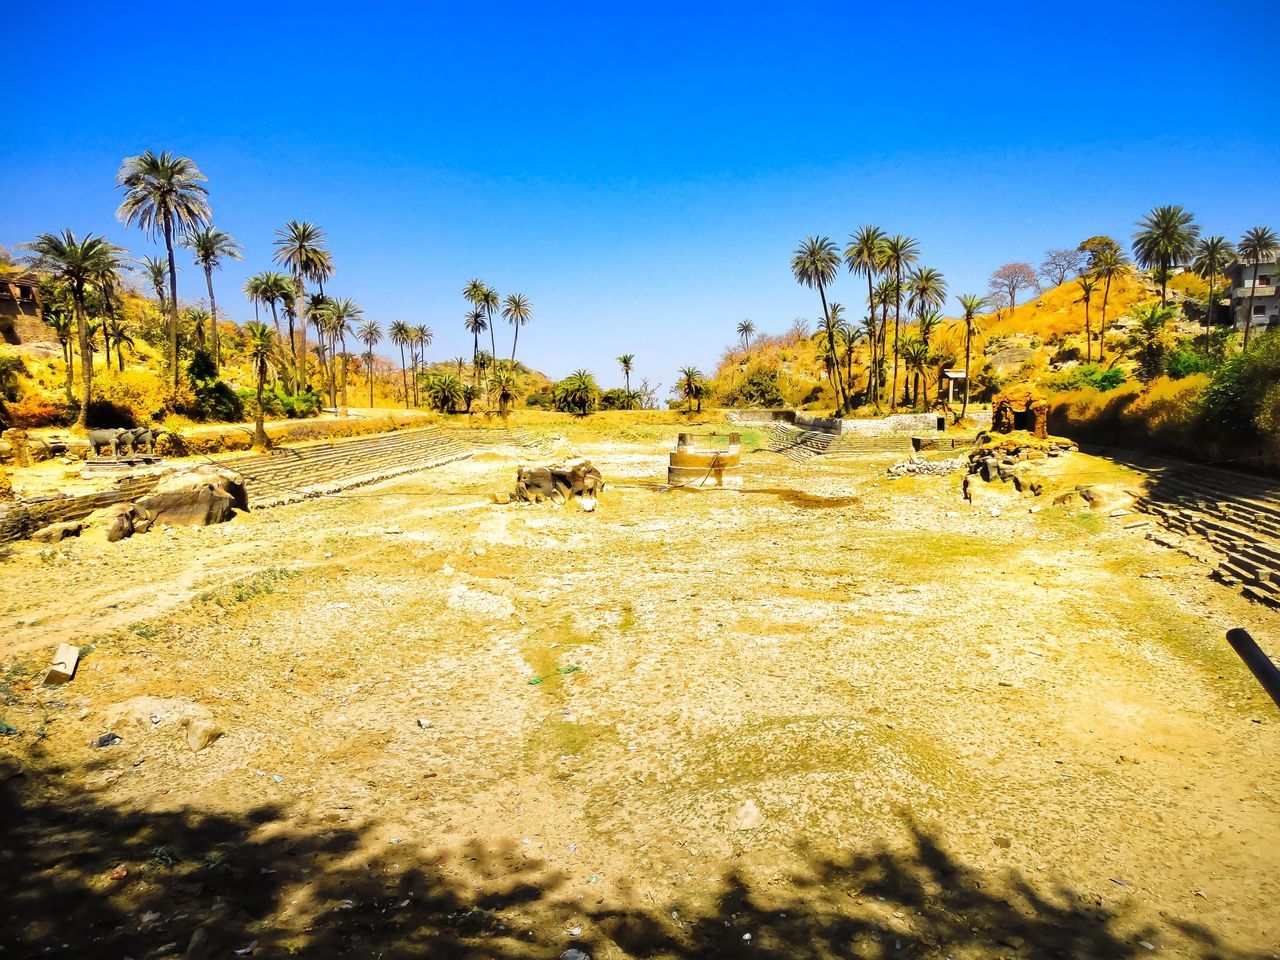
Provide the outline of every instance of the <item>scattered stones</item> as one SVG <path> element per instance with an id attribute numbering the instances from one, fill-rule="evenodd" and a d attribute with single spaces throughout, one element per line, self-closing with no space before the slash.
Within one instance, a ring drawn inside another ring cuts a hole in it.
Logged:
<path id="1" fill-rule="evenodd" d="M 961 457 L 938 460 L 928 460 L 912 456 L 910 460 L 892 465 L 887 470 L 890 477 L 897 477 L 913 475 L 936 476 L 946 475 L 965 469 L 967 465 L 967 458 Z"/>

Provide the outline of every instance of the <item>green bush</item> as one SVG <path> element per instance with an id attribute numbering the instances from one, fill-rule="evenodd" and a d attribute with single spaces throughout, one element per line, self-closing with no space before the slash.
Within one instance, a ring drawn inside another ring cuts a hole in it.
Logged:
<path id="1" fill-rule="evenodd" d="M 1096 364 L 1086 364 L 1065 372 L 1049 381 L 1049 386 L 1056 390 L 1065 391 L 1092 389 L 1104 392 L 1116 389 L 1126 381 L 1125 371 L 1117 367 L 1104 368 Z"/>
<path id="2" fill-rule="evenodd" d="M 1169 351 L 1165 358 L 1165 371 L 1170 378 L 1179 379 L 1201 373 L 1212 373 L 1221 363 L 1221 359 L 1204 353 L 1189 342 L 1183 341 Z"/>

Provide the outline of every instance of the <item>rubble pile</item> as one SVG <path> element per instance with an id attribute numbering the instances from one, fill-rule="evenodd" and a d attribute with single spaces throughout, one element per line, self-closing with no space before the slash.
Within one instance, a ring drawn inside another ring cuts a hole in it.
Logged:
<path id="1" fill-rule="evenodd" d="M 966 456 L 936 460 L 928 460 L 914 456 L 910 459 L 893 465 L 888 468 L 887 472 L 890 477 L 915 476 L 944 476 L 967 468 L 968 462 Z"/>

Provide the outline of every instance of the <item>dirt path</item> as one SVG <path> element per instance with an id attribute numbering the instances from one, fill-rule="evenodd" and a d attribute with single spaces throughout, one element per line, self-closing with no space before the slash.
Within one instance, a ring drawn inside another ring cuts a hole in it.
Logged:
<path id="1" fill-rule="evenodd" d="M 642 446 L 602 445 L 586 451 L 616 484 L 598 510 L 484 506 L 482 493 L 510 486 L 513 463 L 494 456 L 331 498 L 253 514 L 219 528 L 150 535 L 118 545 L 24 548 L 6 562 L 0 622 L 18 658 L 74 634 L 98 644 L 71 687 L 32 691 L 10 662 L 4 719 L 21 733 L 0 743 L 29 766 L 20 795 L 47 801 L 10 845 L 24 869 L 47 879 L 18 897 L 31 918 L 19 933 L 24 951 L 53 941 L 32 896 L 79 891 L 91 905 L 76 932 L 79 949 L 184 950 L 194 928 L 272 954 L 555 956 L 575 942 L 599 956 L 1052 956 L 1266 956 L 1280 949 L 1273 904 L 1280 898 L 1280 718 L 1220 639 L 1230 625 L 1274 638 L 1280 617 L 1206 581 L 1204 568 L 1104 519 L 1008 501 L 998 513 L 963 506 L 955 478 L 884 481 L 869 461 L 791 463 L 766 454 L 750 456 L 745 492 L 660 493 L 661 462 Z M 138 695 L 191 698 L 210 707 L 228 732 L 198 755 L 161 730 L 104 750 L 90 748 L 108 705 Z M 53 833 L 77 856 L 56 862 L 37 840 Z M 118 861 L 129 863 L 129 879 L 104 880 Z"/>

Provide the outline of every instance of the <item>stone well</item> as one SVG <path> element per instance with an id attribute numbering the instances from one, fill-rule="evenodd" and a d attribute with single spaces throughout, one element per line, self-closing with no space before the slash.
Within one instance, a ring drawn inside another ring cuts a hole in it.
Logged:
<path id="1" fill-rule="evenodd" d="M 729 439 L 729 446 L 724 449 L 697 449 L 694 445 L 694 438 L 688 434 L 679 434 L 676 450 L 669 455 L 668 482 L 670 486 L 701 488 L 705 487 L 740 488 L 742 484 L 741 449 L 740 433 L 731 433 Z"/>

